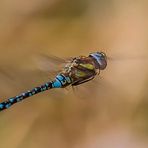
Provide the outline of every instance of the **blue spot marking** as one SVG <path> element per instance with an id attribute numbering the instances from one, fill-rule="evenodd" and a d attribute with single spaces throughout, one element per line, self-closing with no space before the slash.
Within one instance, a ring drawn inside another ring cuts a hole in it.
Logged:
<path id="1" fill-rule="evenodd" d="M 11 103 L 10 103 L 5 106 L 7 108 L 9 108 L 11 105 Z"/>
<path id="2" fill-rule="evenodd" d="M 32 94 L 35 94 L 35 91 L 33 91 Z"/>
<path id="3" fill-rule="evenodd" d="M 66 80 L 64 76 L 64 79 L 63 76 L 59 75 L 57 75 L 56 78 L 61 81 L 61 82 L 64 86 L 66 84 Z"/>
<path id="4" fill-rule="evenodd" d="M 62 76 L 60 75 L 55 76 L 61 81 L 63 81 L 64 80 Z"/>
<path id="5" fill-rule="evenodd" d="M 23 100 L 23 96 L 19 96 L 20 101 L 22 98 Z"/>
<path id="6" fill-rule="evenodd" d="M 41 89 L 43 89 L 45 92 L 46 88 L 47 87 L 45 87 Z"/>
<path id="7" fill-rule="evenodd" d="M 37 91 L 39 89 L 36 88 L 33 90 Z"/>
<path id="8" fill-rule="evenodd" d="M 20 100 L 20 98 L 17 98 L 17 102 L 21 101 Z"/>
<path id="9" fill-rule="evenodd" d="M 0 104 L 0 109 L 1 109 L 5 106 L 3 104 Z"/>
<path id="10" fill-rule="evenodd" d="M 48 87 L 49 87 L 49 84 L 48 83 L 44 84 Z"/>
<path id="11" fill-rule="evenodd" d="M 14 98 L 10 98 L 9 100 L 12 104 L 14 102 Z"/>
<path id="12" fill-rule="evenodd" d="M 32 92 L 29 91 L 27 92 L 29 96 L 32 96 Z"/>
<path id="13" fill-rule="evenodd" d="M 53 83 L 54 84 L 52 84 L 54 88 L 61 88 L 62 86 L 62 85 L 59 80 L 56 79 Z"/>

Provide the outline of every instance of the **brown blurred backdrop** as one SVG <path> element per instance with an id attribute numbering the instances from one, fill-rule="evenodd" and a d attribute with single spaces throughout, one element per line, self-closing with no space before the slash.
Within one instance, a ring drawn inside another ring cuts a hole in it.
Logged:
<path id="1" fill-rule="evenodd" d="M 148 62 L 148 46 L 147 42 L 148 34 L 148 1 L 144 0 L 49 0 L 34 0 L 30 1 L 14 0 L 1 0 L 0 5 L 0 94 L 1 101 L 33 87 L 47 81 L 49 76 L 40 71 L 34 62 L 34 57 L 41 53 L 47 55 L 55 55 L 61 57 L 69 57 L 79 55 L 86 55 L 93 51 L 100 50 L 106 52 L 108 56 L 118 60 L 108 61 L 108 66 L 106 70 L 102 72 L 100 78 L 96 78 L 96 82 L 85 84 L 83 87 L 89 90 L 83 90 L 86 94 L 83 99 L 76 95 L 71 91 L 65 94 L 62 90 L 53 90 L 37 95 L 22 102 L 5 111 L 0 113 L 0 147 L 3 148 L 103 148 L 148 148 L 148 95 L 147 91 L 148 81 L 147 70 Z"/>

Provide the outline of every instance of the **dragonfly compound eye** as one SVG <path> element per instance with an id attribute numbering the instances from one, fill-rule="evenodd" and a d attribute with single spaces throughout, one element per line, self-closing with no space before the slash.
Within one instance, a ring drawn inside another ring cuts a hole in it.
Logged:
<path id="1" fill-rule="evenodd" d="M 93 58 L 93 60 L 94 58 L 96 62 L 99 66 L 97 67 L 101 70 L 104 70 L 106 68 L 107 64 L 107 58 L 105 53 L 101 52 L 94 52 L 96 53 L 91 53 L 89 56 Z"/>

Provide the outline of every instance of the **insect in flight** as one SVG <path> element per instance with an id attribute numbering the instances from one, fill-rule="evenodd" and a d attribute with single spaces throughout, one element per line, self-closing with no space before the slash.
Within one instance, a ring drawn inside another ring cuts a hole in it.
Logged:
<path id="1" fill-rule="evenodd" d="M 31 90 L 25 92 L 19 95 L 8 99 L 0 104 L 0 111 L 1 111 L 8 108 L 14 104 L 34 95 L 41 92 L 54 88 L 64 88 L 70 85 L 72 86 L 76 86 L 89 81 L 95 78 L 96 75 L 100 74 L 100 71 L 105 69 L 107 65 L 107 57 L 105 53 L 101 52 L 93 52 L 95 53 L 91 53 L 87 56 L 79 56 L 71 59 L 59 73 L 58 73 L 53 81 L 50 81 L 38 87 L 36 87 Z"/>

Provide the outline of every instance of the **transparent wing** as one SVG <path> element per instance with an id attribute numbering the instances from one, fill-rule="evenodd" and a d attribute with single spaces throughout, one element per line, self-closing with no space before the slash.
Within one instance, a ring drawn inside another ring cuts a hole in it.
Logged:
<path id="1" fill-rule="evenodd" d="M 72 86 L 70 90 L 71 92 L 72 90 L 72 92 L 76 98 L 84 100 L 89 99 L 95 99 L 97 98 L 98 100 L 98 96 L 99 96 L 103 95 L 102 96 L 105 94 L 105 90 L 108 89 L 109 89 L 110 86 L 109 83 L 105 82 L 105 79 L 101 77 L 98 75 L 96 75 L 96 77 L 94 79 L 80 85 L 76 86 Z"/>
<path id="2" fill-rule="evenodd" d="M 0 95 L 1 97 L 5 97 L 6 95 L 9 96 L 17 95 L 19 92 L 23 92 L 27 90 L 31 89 L 34 87 L 42 84 L 45 83 L 50 80 L 53 80 L 56 75 L 64 66 L 70 58 L 66 58 L 64 59 L 53 56 L 52 55 L 48 56 L 41 54 L 40 55 L 34 56 L 28 66 L 27 65 L 23 66 L 12 66 L 12 64 L 10 65 L 1 65 L 0 68 Z"/>
<path id="3" fill-rule="evenodd" d="M 34 57 L 34 62 L 36 63 L 37 69 L 39 69 L 46 72 L 56 72 L 62 69 L 66 63 L 71 59 L 69 58 L 67 58 L 63 59 L 65 58 L 60 58 L 52 55 L 48 55 L 48 56 L 43 54 L 39 54 L 41 55 L 36 55 L 38 56 Z"/>
<path id="4" fill-rule="evenodd" d="M 147 55 L 143 55 L 137 56 L 139 55 L 133 56 L 128 56 L 130 55 L 123 56 L 117 55 L 119 56 L 109 56 L 108 55 L 107 60 L 115 62 L 113 61 L 148 61 L 148 56 Z"/>

